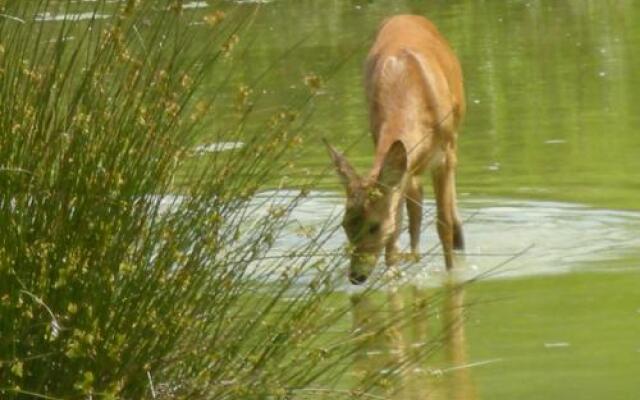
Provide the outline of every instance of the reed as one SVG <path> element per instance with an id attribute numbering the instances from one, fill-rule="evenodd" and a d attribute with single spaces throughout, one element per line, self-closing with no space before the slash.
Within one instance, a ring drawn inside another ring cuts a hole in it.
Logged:
<path id="1" fill-rule="evenodd" d="M 339 375 L 353 361 L 358 337 L 347 329 L 350 303 L 336 301 L 336 289 L 344 280 L 336 259 L 313 258 L 333 229 L 331 224 L 320 228 L 294 253 L 301 256 L 276 259 L 265 256 L 289 221 L 290 213 L 305 196 L 308 188 L 287 196 L 278 190 L 266 191 L 265 181 L 287 164 L 286 153 L 300 144 L 298 133 L 305 123 L 306 101 L 280 108 L 266 125 L 250 128 L 251 106 L 242 102 L 239 122 L 229 126 L 226 117 L 214 111 L 219 92 L 203 90 L 203 83 L 227 73 L 237 39 L 253 18 L 253 12 L 232 10 L 185 13 L 182 2 L 123 1 L 91 3 L 91 11 L 75 15 L 76 1 L 15 1 L 0 2 L 0 311 L 0 398 L 81 398 L 289 398 L 310 385 L 320 385 L 331 394 L 332 385 L 344 384 Z M 217 126 L 216 142 L 243 141 L 243 147 L 200 155 L 193 149 L 199 133 L 212 123 Z"/>

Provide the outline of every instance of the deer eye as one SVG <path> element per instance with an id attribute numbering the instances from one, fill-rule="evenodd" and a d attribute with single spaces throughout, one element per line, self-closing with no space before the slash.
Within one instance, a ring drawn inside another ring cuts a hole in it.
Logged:
<path id="1" fill-rule="evenodd" d="M 378 232 L 380 229 L 380 223 L 374 223 L 370 225 L 368 230 L 370 234 L 374 234 Z"/>

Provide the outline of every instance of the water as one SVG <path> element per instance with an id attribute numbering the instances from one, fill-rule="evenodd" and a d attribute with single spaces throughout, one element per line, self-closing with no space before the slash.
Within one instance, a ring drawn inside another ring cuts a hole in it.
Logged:
<path id="1" fill-rule="evenodd" d="M 460 279 L 486 279 L 509 278 L 586 271 L 598 271 L 611 272 L 636 268 L 640 257 L 640 212 L 603 209 L 575 204 L 544 201 L 533 201 L 485 198 L 476 200 L 465 199 L 459 204 L 467 239 L 466 250 L 459 258 L 458 273 Z M 343 211 L 344 199 L 333 193 L 313 192 L 293 212 L 291 225 L 278 240 L 270 255 L 286 255 L 288 250 L 303 245 L 314 228 L 330 219 L 338 223 Z M 421 237 L 421 247 L 424 258 L 416 265 L 404 265 L 403 268 L 412 281 L 429 286 L 434 276 L 445 275 L 444 263 L 436 230 L 433 223 L 435 203 L 427 201 L 425 206 L 424 226 Z M 324 254 L 334 254 L 342 252 L 347 239 L 342 230 L 337 230 L 326 242 Z M 405 225 L 399 244 L 402 251 L 409 252 L 409 236 Z M 627 259 L 628 264 L 620 263 Z"/>
<path id="2" fill-rule="evenodd" d="M 260 7 L 251 32 L 245 38 L 252 43 L 251 51 L 238 56 L 233 83 L 221 98 L 233 98 L 235 85 L 251 82 L 265 70 L 272 71 L 256 86 L 256 124 L 278 104 L 286 103 L 307 93 L 304 76 L 332 74 L 313 101 L 315 112 L 302 133 L 304 150 L 291 156 L 297 167 L 285 172 L 290 187 L 312 175 L 320 177 L 318 188 L 293 214 L 295 222 L 278 241 L 272 255 L 283 254 L 305 239 L 299 227 L 310 230 L 332 217 L 337 224 L 344 199 L 336 177 L 327 173 L 330 162 L 319 138 L 324 137 L 343 150 L 361 171 L 370 165 L 372 156 L 362 84 L 362 61 L 377 25 L 386 16 L 399 13 L 428 14 L 450 41 L 463 65 L 469 112 L 461 133 L 458 188 L 468 247 L 458 272 L 462 279 L 482 278 L 462 291 L 436 289 L 446 279 L 433 226 L 428 226 L 422 237 L 423 259 L 419 265 L 404 265 L 405 276 L 419 287 L 379 295 L 378 306 L 358 303 L 355 293 L 350 325 L 363 330 L 362 321 L 377 318 L 376 309 L 397 310 L 417 297 L 438 296 L 431 312 L 415 322 L 412 333 L 397 331 L 373 343 L 353 369 L 354 380 L 368 369 L 385 372 L 379 355 L 403 356 L 417 341 L 423 343 L 445 331 L 445 346 L 416 371 L 390 378 L 390 388 L 374 388 L 376 393 L 394 398 L 447 399 L 631 399 L 640 396 L 637 377 L 640 372 L 640 172 L 640 55 L 640 3 L 636 1 L 479 1 L 343 0 L 240 1 L 241 7 Z M 339 230 L 326 244 L 326 253 L 340 252 L 345 238 Z M 202 147 L 202 151 L 227 151 L 242 138 L 231 138 L 224 146 Z M 192 2 L 188 12 L 208 12 L 206 2 Z M 203 133 L 203 146 L 216 141 Z M 451 330 L 441 321 L 456 321 Z M 71 20 L 82 20 L 83 8 Z M 427 211 L 434 207 L 427 195 Z"/>
<path id="3" fill-rule="evenodd" d="M 289 173 L 289 182 L 326 171 L 330 163 L 319 138 L 326 137 L 338 148 L 346 149 L 350 160 L 362 171 L 370 165 L 373 151 L 368 132 L 361 68 L 372 34 L 384 16 L 407 12 L 428 15 L 451 42 L 463 64 L 468 104 L 467 117 L 461 133 L 458 184 L 468 244 L 463 277 L 484 276 L 466 290 L 464 330 L 448 334 L 452 340 L 424 371 L 450 371 L 439 375 L 420 372 L 390 379 L 397 390 L 394 396 L 380 387 L 378 393 L 392 398 L 477 399 L 629 399 L 638 397 L 640 311 L 640 172 L 640 58 L 636 52 L 640 45 L 640 2 L 564 1 L 441 2 L 437 1 L 275 1 L 262 7 L 254 29 L 260 34 L 241 69 L 243 77 L 253 76 L 279 58 L 274 74 L 263 85 L 265 110 L 271 102 L 289 99 L 304 90 L 303 80 L 306 73 L 334 71 L 334 75 L 314 100 L 315 114 L 304 132 L 305 151 L 297 156 L 298 172 Z M 316 226 L 330 216 L 340 217 L 343 195 L 335 177 L 330 174 L 321 179 L 318 192 L 295 213 L 301 225 Z M 420 267 L 406 270 L 411 280 L 436 281 L 443 273 L 437 238 L 431 226 L 423 235 L 422 249 L 435 252 Z M 403 335 L 377 343 L 378 351 L 397 354 Z M 279 243 L 277 251 L 286 252 L 289 245 L 301 239 L 292 228 Z M 339 251 L 345 239 L 339 232 L 327 245 L 327 252 Z M 354 308 L 352 324 L 357 324 L 362 315 L 377 315 L 363 306 Z M 361 369 L 377 365 L 374 355 L 362 355 Z M 398 300 L 382 295 L 381 307 L 394 307 Z M 499 269 L 492 268 L 524 249 L 528 250 Z M 303 44 L 289 56 L 284 52 L 305 37 Z"/>

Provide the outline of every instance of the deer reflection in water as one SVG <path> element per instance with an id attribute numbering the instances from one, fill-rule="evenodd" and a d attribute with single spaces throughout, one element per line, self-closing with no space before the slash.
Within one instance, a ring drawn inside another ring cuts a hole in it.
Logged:
<path id="1" fill-rule="evenodd" d="M 467 352 L 464 321 L 464 286 L 450 282 L 438 291 L 413 287 L 391 289 L 383 296 L 355 295 L 351 297 L 354 331 L 360 341 L 353 372 L 356 384 L 352 392 L 357 396 L 395 400 L 478 400 L 472 379 Z"/>

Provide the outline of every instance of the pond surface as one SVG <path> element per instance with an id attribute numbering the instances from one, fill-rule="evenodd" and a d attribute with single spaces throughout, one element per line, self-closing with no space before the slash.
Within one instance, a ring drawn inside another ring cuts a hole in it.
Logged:
<path id="1" fill-rule="evenodd" d="M 464 277 L 485 276 L 467 288 L 464 300 L 455 297 L 450 301 L 473 305 L 465 309 L 464 330 L 449 333 L 450 342 L 442 350 L 444 365 L 433 375 L 419 371 L 394 380 L 400 391 L 392 399 L 628 399 L 640 397 L 640 220 L 640 54 L 640 3 L 636 1 L 445 1 L 308 1 L 276 1 L 263 5 L 256 20 L 254 49 L 239 68 L 245 80 L 276 63 L 268 79 L 263 82 L 264 105 L 293 98 L 302 89 L 305 75 L 334 73 L 314 100 L 315 112 L 304 133 L 305 149 L 297 158 L 298 171 L 287 176 L 290 184 L 325 172 L 331 167 L 320 137 L 327 137 L 336 147 L 341 148 L 362 172 L 371 164 L 372 156 L 362 84 L 361 65 L 376 27 L 384 17 L 399 13 L 425 14 L 437 24 L 459 55 L 464 70 L 468 111 L 460 137 L 459 193 L 469 249 L 460 269 Z M 311 227 L 341 214 L 342 194 L 334 175 L 323 175 L 318 188 L 294 215 L 301 225 Z M 430 225 L 423 237 L 422 250 L 433 252 L 420 267 L 406 267 L 410 280 L 439 281 L 443 274 L 437 236 Z M 376 353 L 398 354 L 398 336 L 391 335 L 370 354 L 361 355 L 364 368 L 378 365 Z M 293 228 L 279 241 L 279 253 L 301 240 Z M 354 306 L 353 324 L 358 325 L 363 313 L 375 317 L 367 305 Z M 345 239 L 339 231 L 327 245 L 327 252 L 339 251 Z M 527 248 L 525 252 L 496 270 L 495 266 Z M 389 298 L 387 308 L 396 302 Z"/>
<path id="2" fill-rule="evenodd" d="M 380 398 L 411 399 L 640 399 L 640 198 L 640 2 L 632 0 L 495 1 L 323 0 L 237 1 L 244 8 L 261 4 L 249 36 L 252 48 L 234 64 L 236 84 L 252 82 L 266 70 L 270 71 L 253 90 L 262 94 L 256 106 L 256 123 L 277 104 L 286 104 L 305 91 L 304 79 L 312 74 L 331 75 L 313 101 L 315 111 L 303 132 L 304 150 L 293 156 L 297 168 L 286 172 L 286 184 L 293 187 L 310 177 L 319 177 L 317 188 L 292 216 L 296 222 L 279 240 L 272 255 L 283 254 L 305 239 L 299 228 L 309 229 L 341 214 L 343 198 L 320 138 L 325 136 L 363 172 L 373 160 L 362 83 L 362 62 L 377 26 L 384 17 L 404 12 L 426 15 L 438 25 L 459 56 L 464 70 L 468 111 L 460 136 L 458 188 L 468 247 L 457 272 L 463 279 L 482 277 L 463 291 L 433 288 L 446 280 L 434 227 L 429 225 L 422 235 L 423 261 L 405 268 L 405 276 L 421 289 L 380 295 L 377 306 L 358 302 L 354 293 L 350 325 L 363 330 L 362 321 L 376 319 L 381 306 L 390 313 L 416 297 L 442 293 L 434 311 L 417 323 L 409 336 L 398 331 L 372 344 L 371 351 L 361 354 L 353 373 L 356 377 L 371 368 L 383 369 L 379 354 L 401 356 L 416 343 L 444 334 L 443 348 L 423 368 L 398 375 L 390 381 L 398 390 L 379 389 Z M 211 144 L 204 133 L 201 153 L 232 150 L 242 138 L 230 138 L 228 143 Z M 345 240 L 339 230 L 326 244 L 326 253 L 340 252 Z M 191 12 L 205 12 L 210 7 L 204 2 L 191 2 Z M 432 203 L 427 195 L 426 220 L 431 222 Z M 43 22 L 55 23 L 57 15 L 41 15 Z M 232 89 L 222 97 L 233 98 Z"/>
<path id="3" fill-rule="evenodd" d="M 562 200 L 590 204 L 606 208 L 640 209 L 640 112 L 640 57 L 636 50 L 640 42 L 640 5 L 636 2 L 562 1 L 558 2 L 510 1 L 483 3 L 472 1 L 425 2 L 417 1 L 355 1 L 275 1 L 261 7 L 253 28 L 253 47 L 245 62 L 238 65 L 240 79 L 246 82 L 267 68 L 273 68 L 268 78 L 262 81 L 264 102 L 257 104 L 257 111 L 291 99 L 303 85 L 304 77 L 312 73 L 332 75 L 314 101 L 315 113 L 304 134 L 306 152 L 298 158 L 299 171 L 317 173 L 327 167 L 328 159 L 319 138 L 327 137 L 336 147 L 347 150 L 347 155 L 362 171 L 370 165 L 373 147 L 368 132 L 366 109 L 362 85 L 362 64 L 378 24 L 387 16 L 406 12 L 426 15 L 436 23 L 459 55 L 464 71 L 468 112 L 460 136 L 459 192 L 464 196 Z M 336 180 L 330 175 L 321 181 L 326 188 L 335 188 Z"/>
<path id="4" fill-rule="evenodd" d="M 463 280 L 507 278 L 589 271 L 608 272 L 635 270 L 640 259 L 640 212 L 603 209 L 570 203 L 483 198 L 475 200 L 469 199 L 461 201 L 459 205 L 466 235 L 469 239 L 464 253 L 459 254 L 456 275 Z M 271 256 L 286 255 L 289 249 L 302 246 L 314 229 L 332 219 L 338 224 L 343 211 L 344 199 L 335 193 L 314 192 L 293 211 L 290 227 L 279 239 L 272 251 Z M 416 264 L 403 265 L 403 269 L 412 282 L 426 286 L 446 275 L 440 244 L 433 221 L 435 206 L 434 202 L 425 201 L 425 222 L 421 237 L 422 259 Z M 342 229 L 337 229 L 326 241 L 324 252 L 319 257 L 342 252 L 347 240 Z M 400 251 L 409 252 L 409 239 L 406 222 L 399 241 Z M 270 194 L 266 193 L 259 197 L 270 198 Z"/>

